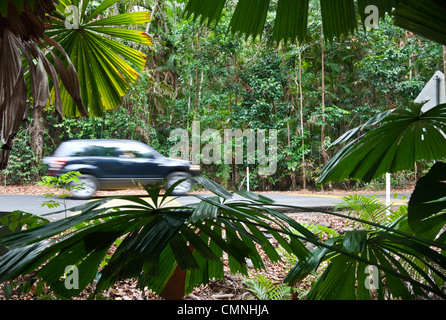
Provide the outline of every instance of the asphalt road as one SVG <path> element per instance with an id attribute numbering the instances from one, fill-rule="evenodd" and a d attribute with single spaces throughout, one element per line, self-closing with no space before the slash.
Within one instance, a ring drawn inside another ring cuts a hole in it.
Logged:
<path id="1" fill-rule="evenodd" d="M 52 199 L 62 204 L 60 207 L 51 209 L 41 204 L 48 200 L 44 196 L 32 195 L 0 195 L 0 212 L 11 212 L 15 210 L 19 210 L 41 216 L 42 215 L 51 220 L 56 220 L 64 217 L 65 213 L 46 215 L 64 209 L 64 200 L 60 198 L 54 198 Z M 308 208 L 331 209 L 338 203 L 342 201 L 341 196 L 319 195 L 295 195 L 276 193 L 263 194 L 280 204 L 290 205 Z M 185 196 L 181 197 L 177 197 L 175 204 L 178 205 L 184 205 L 198 201 L 197 198 L 189 196 Z M 75 200 L 67 199 L 65 204 L 68 209 L 88 202 L 83 200 Z M 397 204 L 404 203 L 401 199 L 394 200 L 392 197 L 391 201 Z M 385 201 L 385 195 L 379 195 L 379 197 Z M 236 195 L 235 200 L 240 199 Z M 109 206 L 114 205 L 111 202 Z"/>

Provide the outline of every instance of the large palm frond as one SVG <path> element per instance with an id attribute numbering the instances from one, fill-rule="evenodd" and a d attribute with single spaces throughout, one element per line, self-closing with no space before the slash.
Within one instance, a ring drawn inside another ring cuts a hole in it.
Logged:
<path id="1" fill-rule="evenodd" d="M 437 239 L 442 242 L 446 242 L 446 234 L 445 230 L 446 220 L 446 163 L 440 162 L 436 162 L 426 175 L 418 180 L 413 193 L 410 199 L 408 209 L 408 222 L 411 229 L 414 233 L 427 239 Z"/>
<path id="2" fill-rule="evenodd" d="M 150 12 L 132 12 L 123 14 L 111 15 L 107 13 L 118 0 L 106 0 L 95 7 L 95 1 L 86 0 L 82 2 L 82 6 L 75 0 L 60 0 L 52 19 L 51 26 L 46 32 L 65 49 L 78 74 L 81 87 L 82 100 L 87 107 L 89 115 L 102 115 L 105 110 L 113 109 L 122 103 L 122 99 L 139 74 L 135 69 L 143 70 L 145 63 L 146 55 L 130 46 L 129 43 L 135 43 L 151 45 L 151 38 L 145 32 L 127 27 L 135 25 L 147 24 L 150 19 Z M 77 109 L 64 88 L 62 88 L 61 93 L 64 114 L 71 116 L 79 116 Z M 72 20 L 67 22 L 67 18 Z"/>
<path id="3" fill-rule="evenodd" d="M 442 44 L 446 45 L 446 36 L 443 31 L 446 26 L 446 3 L 441 0 L 430 0 L 424 1 L 408 0 L 320 0 L 320 4 L 324 33 L 324 37 L 329 40 L 353 33 L 358 28 L 358 11 L 363 24 L 372 12 L 365 9 L 370 5 L 374 5 L 379 10 L 378 14 L 382 19 L 388 12 L 394 16 L 396 25 Z M 273 38 L 276 42 L 298 41 L 303 42 L 307 35 L 309 0 L 277 0 L 276 15 L 274 23 Z M 238 0 L 234 14 L 231 20 L 229 31 L 243 34 L 247 37 L 256 37 L 262 34 L 265 25 L 267 11 L 273 2 L 269 0 Z M 195 20 L 200 17 L 202 23 L 207 20 L 209 24 L 218 22 L 228 0 L 188 0 L 185 12 L 187 16 L 194 15 Z"/>
<path id="4" fill-rule="evenodd" d="M 303 279 L 311 272 L 318 269 L 324 261 L 328 263 L 322 274 L 313 285 L 306 299 L 327 300 L 368 300 L 373 298 L 380 299 L 400 298 L 405 299 L 414 299 L 414 297 L 427 297 L 428 292 L 435 293 L 444 299 L 445 295 L 441 288 L 446 279 L 445 270 L 445 257 L 428 245 L 409 238 L 381 230 L 369 231 L 358 230 L 349 232 L 339 237 L 332 238 L 324 242 L 329 248 L 319 247 L 312 252 L 311 258 L 298 262 L 287 275 L 285 281 L 291 284 Z M 337 253 L 338 249 L 349 250 L 349 255 Z"/>
<path id="5" fill-rule="evenodd" d="M 265 268 L 257 246 L 261 247 L 271 261 L 280 261 L 280 256 L 264 233 L 264 228 L 289 252 L 304 260 L 309 252 L 297 238 L 288 239 L 286 233 L 291 234 L 290 228 L 295 229 L 312 241 L 317 241 L 317 237 L 284 214 L 260 206 L 260 202 L 250 201 L 249 197 L 242 201 L 228 201 L 232 194 L 206 179 L 197 178 L 201 183 L 215 192 L 216 197 L 204 198 L 198 203 L 181 207 L 169 205 L 169 196 L 175 185 L 165 194 L 160 194 L 160 186 L 146 187 L 151 201 L 146 201 L 137 197 L 119 197 L 125 203 L 110 210 L 101 206 L 109 200 L 100 200 L 75 208 L 80 214 L 1 238 L 1 243 L 11 250 L 0 259 L 0 283 L 22 274 L 30 273 L 37 279 L 43 279 L 57 295 L 68 298 L 76 295 L 98 276 L 97 293 L 122 279 L 137 278 L 141 288 L 148 287 L 166 298 L 172 298 L 172 286 L 180 291 L 173 297 L 179 299 L 197 286 L 223 277 L 224 260 L 226 252 L 230 269 L 234 273 L 247 273 L 247 259 L 251 260 L 255 268 Z M 78 289 L 66 288 L 64 282 L 66 266 L 77 266 L 80 276 Z M 105 259 L 108 250 L 120 238 L 120 243 L 109 259 Z M 262 198 L 263 203 L 272 203 L 268 199 Z M 178 281 L 178 273 L 183 281 Z"/>
<path id="6" fill-rule="evenodd" d="M 0 139 L 1 146 L 0 157 L 0 169 L 4 169 L 8 163 L 9 152 L 12 147 L 14 137 L 18 130 L 21 122 L 25 116 L 29 86 L 31 94 L 33 107 L 38 108 L 44 107 L 50 99 L 50 92 L 49 77 L 53 83 L 59 84 L 59 79 L 68 90 L 70 97 L 74 102 L 81 115 L 88 115 L 80 98 L 80 89 L 76 72 L 68 58 L 64 64 L 59 57 L 53 54 L 54 66 L 45 55 L 45 50 L 53 46 L 60 56 L 67 58 L 66 51 L 51 39 L 45 36 L 44 32 L 47 16 L 54 10 L 53 1 L 45 0 L 29 1 L 10 1 L 2 2 L 0 21 Z M 62 103 L 58 86 L 54 86 L 54 101 L 55 109 L 59 116 L 62 116 Z"/>
<path id="7" fill-rule="evenodd" d="M 394 23 L 398 26 L 441 44 L 446 45 L 446 36 L 444 32 L 446 25 L 446 3 L 441 0 L 426 0 L 422 1 L 412 0 L 406 0 L 400 2 L 399 6 L 394 15 L 395 16 Z"/>
<path id="8" fill-rule="evenodd" d="M 398 4 L 401 0 L 320 0 L 321 13 L 325 38 L 331 40 L 335 37 L 339 37 L 353 33 L 358 26 L 358 11 L 363 24 L 368 17 L 365 10 L 368 5 L 375 5 L 379 10 L 379 16 L 383 17 L 386 13 L 390 13 Z M 309 11 L 309 0 L 278 0 L 276 10 L 273 33 L 273 40 L 277 42 L 302 41 L 306 40 Z M 269 0 L 238 0 L 228 30 L 234 34 L 241 33 L 247 37 L 251 36 L 255 38 L 263 33 L 268 11 L 273 2 Z M 226 0 L 216 0 L 212 1 L 202 0 L 188 0 L 185 10 L 186 17 L 193 15 L 195 20 L 199 18 L 202 23 L 207 20 L 209 25 L 213 23 L 218 23 L 227 2 Z"/>
<path id="9" fill-rule="evenodd" d="M 415 105 L 410 110 L 396 109 L 384 112 L 373 118 L 365 124 L 349 131 L 334 142 L 331 147 L 341 144 L 345 144 L 321 170 L 318 183 L 322 184 L 341 181 L 347 179 L 353 179 L 368 181 L 379 177 L 388 172 L 393 173 L 400 171 L 413 169 L 416 162 L 421 160 L 430 161 L 443 159 L 446 155 L 446 103 L 435 107 L 425 112 L 421 111 L 421 105 Z M 377 127 L 372 127 L 378 123 L 382 124 Z"/>

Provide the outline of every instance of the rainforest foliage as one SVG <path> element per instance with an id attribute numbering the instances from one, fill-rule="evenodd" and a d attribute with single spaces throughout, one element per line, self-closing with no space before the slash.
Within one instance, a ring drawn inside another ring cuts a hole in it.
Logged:
<path id="1" fill-rule="evenodd" d="M 146 65 L 118 108 L 106 111 L 103 117 L 76 118 L 66 117 L 60 121 L 51 109 L 45 111 L 43 122 L 39 127 L 43 132 L 42 156 L 51 154 L 61 141 L 69 139 L 112 138 L 136 139 L 147 143 L 167 156 L 175 142 L 168 139 L 174 129 L 186 129 L 191 137 L 193 121 L 199 121 L 201 132 L 207 129 L 217 129 L 223 137 L 224 129 L 275 129 L 278 133 L 277 145 L 278 149 L 277 169 L 274 175 L 260 176 L 256 165 L 249 165 L 245 159 L 244 164 L 227 163 L 202 165 L 204 175 L 233 191 L 246 188 L 246 166 L 250 167 L 250 190 L 289 190 L 316 187 L 319 169 L 328 162 L 338 149 L 330 147 L 331 143 L 348 130 L 364 123 L 376 114 L 394 108 L 408 108 L 436 70 L 444 71 L 443 47 L 394 26 L 390 16 L 381 22 L 377 29 L 366 30 L 361 27 L 355 34 L 331 42 L 324 39 L 318 1 L 311 1 L 307 40 L 302 43 L 277 44 L 273 40 L 274 9 L 268 11 L 266 27 L 261 39 L 235 37 L 227 32 L 234 7 L 228 4 L 225 8 L 219 25 L 206 26 L 183 15 L 185 4 L 181 1 L 142 0 L 138 1 L 119 1 L 113 8 L 114 12 L 125 13 L 134 10 L 136 5 L 151 11 L 151 23 L 134 27 L 148 32 L 152 38 L 152 46 L 131 45 L 148 56 Z M 36 120 L 31 112 L 16 137 L 8 168 L 1 172 L 2 184 L 33 182 L 46 172 L 31 142 Z M 418 162 L 416 172 L 404 172 L 394 176 L 393 187 L 400 186 L 415 180 L 431 164 Z M 336 187 L 349 188 L 383 186 L 379 178 L 368 184 L 351 181 L 341 183 Z"/>

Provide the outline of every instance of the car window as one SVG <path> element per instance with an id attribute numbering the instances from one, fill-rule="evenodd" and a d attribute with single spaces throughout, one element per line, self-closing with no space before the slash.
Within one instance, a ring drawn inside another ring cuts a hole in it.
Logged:
<path id="1" fill-rule="evenodd" d="M 152 159 L 156 157 L 154 152 L 149 147 L 139 143 L 124 143 L 119 145 L 119 156 L 125 158 L 133 158 Z"/>
<path id="2" fill-rule="evenodd" d="M 143 158 L 150 159 L 154 158 L 153 154 L 149 152 L 140 150 L 121 150 L 120 157 L 129 158 Z"/>
<path id="3" fill-rule="evenodd" d="M 75 153 L 74 156 L 85 156 L 104 157 L 117 157 L 118 155 L 118 149 L 115 147 L 110 147 L 95 145 L 89 145 L 91 146 L 87 146 L 80 150 Z"/>

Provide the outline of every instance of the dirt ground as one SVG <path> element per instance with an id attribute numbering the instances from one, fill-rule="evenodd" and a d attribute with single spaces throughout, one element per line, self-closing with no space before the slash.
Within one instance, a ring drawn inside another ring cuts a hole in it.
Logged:
<path id="1" fill-rule="evenodd" d="M 311 195 L 345 195 L 359 193 L 365 195 L 384 194 L 386 190 L 335 190 L 326 190 L 322 191 L 310 190 L 282 191 L 266 191 L 258 192 L 263 194 L 274 193 L 304 195 L 306 194 Z M 54 193 L 56 194 L 65 192 L 62 190 L 57 192 L 55 189 L 47 187 L 35 185 L 0 185 L 0 194 L 13 194 L 42 195 L 46 193 Z M 145 195 L 147 194 L 144 189 L 125 189 L 127 190 L 107 191 L 98 191 L 96 195 L 101 196 L 130 195 Z M 414 186 L 403 189 L 392 189 L 392 193 L 412 193 Z M 194 190 L 193 193 L 207 193 L 204 191 L 198 190 Z"/>

